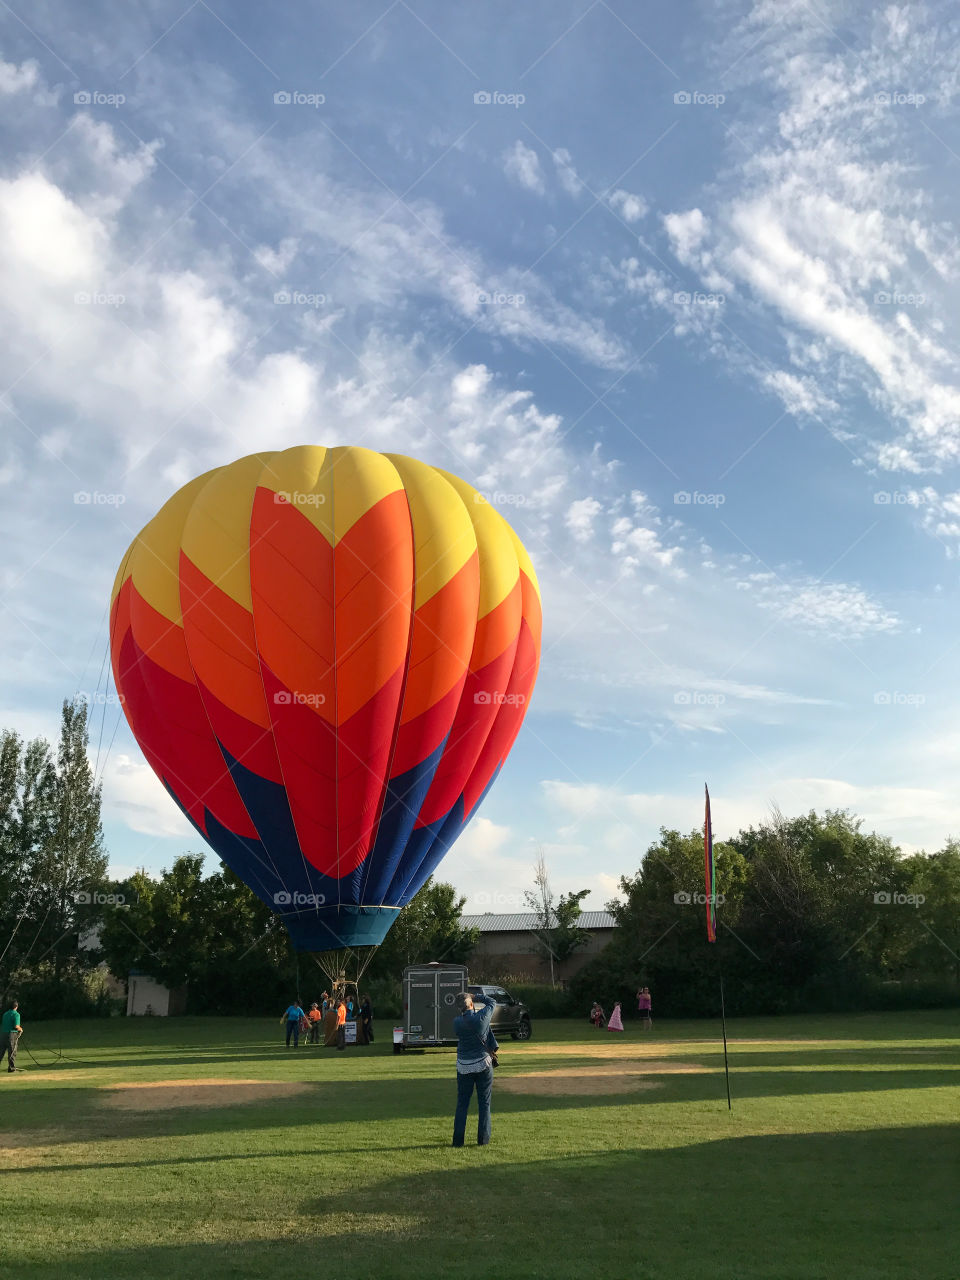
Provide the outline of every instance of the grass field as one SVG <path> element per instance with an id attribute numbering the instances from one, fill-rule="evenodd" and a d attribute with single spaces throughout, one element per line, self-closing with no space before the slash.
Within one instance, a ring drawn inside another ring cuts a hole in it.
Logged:
<path id="1" fill-rule="evenodd" d="M 960 1045 L 956 1012 L 735 1021 L 730 1026 L 734 1110 L 728 1113 L 715 1025 L 659 1022 L 650 1037 L 631 1024 L 622 1036 L 570 1022 L 540 1022 L 529 1044 L 506 1043 L 495 1083 L 493 1144 L 478 1150 L 473 1112 L 464 1150 L 449 1148 L 455 1088 L 453 1054 L 443 1049 L 394 1057 L 385 1023 L 374 1046 L 340 1053 L 320 1047 L 283 1048 L 279 1022 L 240 1019 L 118 1020 L 26 1025 L 17 1076 L 0 1075 L 0 1208 L 6 1264 L 13 1273 L 90 1280 L 166 1277 L 483 1277 L 629 1277 L 797 1280 L 960 1277 Z M 50 1053 L 62 1038 L 64 1060 Z"/>

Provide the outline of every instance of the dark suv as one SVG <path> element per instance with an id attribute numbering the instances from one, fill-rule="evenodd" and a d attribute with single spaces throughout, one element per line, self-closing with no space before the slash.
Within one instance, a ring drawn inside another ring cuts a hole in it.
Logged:
<path id="1" fill-rule="evenodd" d="M 521 1002 L 516 1000 L 501 987 L 489 985 L 468 985 L 467 990 L 471 995 L 493 997 L 496 1002 L 491 1022 L 491 1026 L 498 1038 L 502 1033 L 509 1033 L 512 1039 L 524 1041 L 530 1039 L 532 1034 L 531 1018 L 528 1008 Z"/>

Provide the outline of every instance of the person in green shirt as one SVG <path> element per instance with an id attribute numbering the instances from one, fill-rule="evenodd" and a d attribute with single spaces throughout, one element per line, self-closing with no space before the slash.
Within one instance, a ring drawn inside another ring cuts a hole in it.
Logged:
<path id="1" fill-rule="evenodd" d="M 18 1009 L 18 1003 L 15 999 L 12 1004 L 11 1008 L 4 1012 L 0 1021 L 0 1065 L 5 1055 L 8 1059 L 8 1074 L 17 1071 L 15 1064 L 19 1038 L 22 1033 L 21 1021 Z"/>

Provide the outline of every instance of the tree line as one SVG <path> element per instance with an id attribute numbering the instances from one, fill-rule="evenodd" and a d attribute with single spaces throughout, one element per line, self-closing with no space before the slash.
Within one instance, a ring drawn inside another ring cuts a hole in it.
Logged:
<path id="1" fill-rule="evenodd" d="M 619 898 L 607 905 L 618 925 L 610 943 L 569 984 L 578 1006 L 597 997 L 623 1000 L 628 1009 L 640 984 L 650 986 L 661 1014 L 698 1017 L 718 1010 L 718 953 L 723 965 L 727 1010 L 735 1014 L 767 1014 L 954 1004 L 960 997 L 960 843 L 950 838 L 939 852 L 903 855 L 888 837 L 862 831 L 862 821 L 847 811 L 829 811 L 788 818 L 775 811 L 769 820 L 715 845 L 719 931 L 716 944 L 706 942 L 703 834 L 661 829 L 659 840 L 649 847 L 635 876 L 622 878 Z"/>
<path id="2" fill-rule="evenodd" d="M 565 1009 L 581 1014 L 594 998 L 623 1000 L 628 1009 L 639 984 L 652 987 L 660 1015 L 696 1016 L 716 1012 L 718 959 L 723 959 L 729 1012 L 755 1014 L 954 1003 L 960 996 L 960 843 L 950 838 L 939 852 L 904 855 L 887 837 L 862 830 L 862 821 L 844 810 L 786 818 L 776 811 L 767 821 L 716 844 L 719 938 L 708 945 L 704 922 L 702 833 L 662 830 L 608 907 L 618 923 L 610 943 L 569 982 Z M 0 996 L 18 995 L 35 1017 L 111 1012 L 103 967 L 121 979 L 136 969 L 173 988 L 186 987 L 188 1013 L 268 1012 L 295 994 L 310 1000 L 326 983 L 310 956 L 297 956 L 279 919 L 223 863 L 207 875 L 203 853 L 185 852 L 157 877 L 142 870 L 122 882 L 110 880 L 101 821 L 101 790 L 89 761 L 87 707 L 81 700 L 63 703 L 58 745 L 0 732 Z M 465 900 L 452 885 L 431 879 L 401 912 L 367 971 L 367 985 L 392 1007 L 404 965 L 434 960 L 469 964 L 480 933 L 460 921 Z M 578 923 L 584 891 L 554 895 L 541 856 L 526 901 L 536 917 L 530 947 L 562 964 L 588 937 Z"/>

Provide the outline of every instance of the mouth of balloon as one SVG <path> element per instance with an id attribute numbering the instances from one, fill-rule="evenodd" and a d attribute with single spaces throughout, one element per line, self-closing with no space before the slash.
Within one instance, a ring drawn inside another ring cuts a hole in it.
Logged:
<path id="1" fill-rule="evenodd" d="M 382 943 L 400 908 L 395 907 L 341 905 L 332 905 L 301 912 L 285 913 L 281 916 L 296 950 L 313 952 L 330 951 L 346 947 L 378 946 Z"/>

